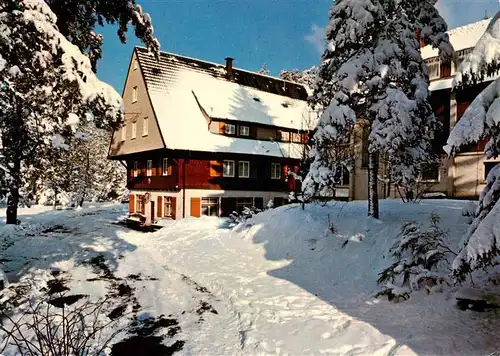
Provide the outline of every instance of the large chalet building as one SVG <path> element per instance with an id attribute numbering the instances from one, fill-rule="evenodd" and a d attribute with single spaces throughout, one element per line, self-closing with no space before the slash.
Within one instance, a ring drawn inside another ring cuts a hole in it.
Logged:
<path id="1" fill-rule="evenodd" d="M 458 63 L 440 61 L 437 50 L 429 46 L 422 47 L 422 55 L 428 66 L 431 93 L 430 102 L 438 119 L 442 124 L 442 131 L 437 133 L 435 139 L 435 149 L 442 153 L 444 158 L 440 164 L 425 170 L 420 178 L 420 183 L 432 192 L 439 193 L 443 196 L 458 198 L 477 198 L 484 187 L 487 174 L 492 167 L 497 164 L 499 160 L 486 160 L 484 156 L 485 141 L 462 149 L 454 158 L 447 158 L 443 149 L 451 130 L 477 95 L 491 82 L 492 78 L 480 84 L 465 90 L 452 90 L 453 78 L 456 72 L 456 67 L 472 50 L 485 31 L 491 19 L 487 19 L 447 31 L 458 58 Z M 357 154 L 354 167 L 349 174 L 344 175 L 343 184 L 336 189 L 336 196 L 352 200 L 367 199 L 368 167 L 368 132 L 359 126 L 353 138 L 354 148 Z M 378 185 L 379 198 L 399 198 L 399 192 L 389 183 L 384 183 L 382 179 Z M 384 176 L 387 169 L 381 159 L 380 175 Z"/>
<path id="2" fill-rule="evenodd" d="M 308 94 L 304 86 L 276 78 L 234 68 L 232 58 L 226 58 L 226 63 L 222 65 L 162 52 L 158 60 L 144 48 L 136 47 L 133 52 L 123 93 L 125 119 L 122 127 L 113 133 L 108 157 L 126 162 L 128 177 L 127 187 L 130 191 L 129 212 L 145 214 L 148 223 L 162 218 L 177 219 L 190 216 L 212 215 L 223 216 L 248 206 L 262 207 L 272 200 L 275 206 L 283 204 L 296 183 L 289 172 L 297 169 L 304 152 L 309 130 L 316 125 L 306 102 Z"/>

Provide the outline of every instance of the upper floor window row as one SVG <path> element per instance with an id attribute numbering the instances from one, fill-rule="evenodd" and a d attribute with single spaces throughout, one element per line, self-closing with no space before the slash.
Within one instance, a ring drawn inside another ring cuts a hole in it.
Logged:
<path id="1" fill-rule="evenodd" d="M 290 143 L 306 143 L 308 139 L 308 134 L 303 131 L 293 130 L 277 129 L 270 127 L 253 127 L 247 124 L 238 125 L 233 123 L 218 122 L 214 122 L 211 128 L 211 132 L 220 134 L 261 140 L 274 141 L 278 141 Z"/>

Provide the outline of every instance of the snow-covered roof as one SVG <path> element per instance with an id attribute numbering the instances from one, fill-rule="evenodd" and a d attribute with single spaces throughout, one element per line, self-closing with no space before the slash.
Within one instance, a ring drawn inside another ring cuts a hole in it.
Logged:
<path id="1" fill-rule="evenodd" d="M 303 146 L 299 144 L 274 142 L 223 136 L 209 132 L 207 119 L 205 114 L 212 118 L 240 121 L 287 128 L 295 130 L 305 130 L 314 127 L 315 123 L 310 120 L 310 110 L 307 104 L 307 93 L 305 88 L 299 84 L 234 68 L 233 81 L 226 79 L 226 66 L 163 52 L 158 61 L 142 47 L 136 47 L 137 57 L 160 129 L 167 148 L 197 151 L 240 153 L 300 158 Z"/>
<path id="2" fill-rule="evenodd" d="M 458 51 L 474 47 L 478 41 L 484 33 L 492 18 L 488 18 L 474 23 L 452 29 L 448 31 L 450 41 L 455 51 Z M 421 49 L 423 59 L 426 59 L 438 56 L 438 50 L 429 45 L 427 45 Z"/>

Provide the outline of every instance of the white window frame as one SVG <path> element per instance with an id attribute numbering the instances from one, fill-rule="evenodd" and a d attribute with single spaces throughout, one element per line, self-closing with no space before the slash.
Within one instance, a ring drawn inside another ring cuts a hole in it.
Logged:
<path id="1" fill-rule="evenodd" d="M 247 138 L 250 134 L 250 127 L 248 126 L 239 126 L 239 135 L 242 136 L 247 136 Z"/>
<path id="2" fill-rule="evenodd" d="M 301 138 L 302 138 L 300 133 L 293 132 L 291 136 L 291 141 L 294 143 L 301 143 Z"/>
<path id="3" fill-rule="evenodd" d="M 146 174 L 148 177 L 152 176 L 152 160 L 147 160 L 146 173 Z"/>
<path id="4" fill-rule="evenodd" d="M 132 122 L 132 132 L 131 139 L 136 139 L 137 135 L 137 121 L 133 121 L 135 122 Z"/>
<path id="5" fill-rule="evenodd" d="M 440 78 L 440 64 L 441 64 L 439 59 L 438 57 L 436 58 L 430 59 L 426 61 L 427 68 L 428 70 L 429 80 L 435 80 Z M 437 70 L 435 74 L 434 74 L 430 71 L 430 67 L 431 65 L 436 66 Z"/>
<path id="6" fill-rule="evenodd" d="M 168 176 L 168 158 L 163 158 L 162 163 L 162 175 L 164 176 Z"/>
<path id="7" fill-rule="evenodd" d="M 133 166 L 133 176 L 136 177 L 140 174 L 138 172 L 139 170 L 139 166 L 138 161 L 134 161 Z"/>
<path id="8" fill-rule="evenodd" d="M 123 124 L 122 128 L 121 129 L 121 142 L 126 141 L 126 128 L 127 128 L 126 124 Z"/>
<path id="9" fill-rule="evenodd" d="M 134 86 L 132 92 L 132 103 L 133 103 L 137 102 L 138 98 L 138 87 L 136 86 Z"/>
<path id="10" fill-rule="evenodd" d="M 281 164 L 279 163 L 271 163 L 271 179 L 281 179 Z M 276 172 L 276 168 L 277 166 L 277 170 Z"/>
<path id="11" fill-rule="evenodd" d="M 234 177 L 235 175 L 235 161 L 233 160 L 224 160 L 223 163 L 223 177 Z M 232 174 L 226 174 L 226 164 L 230 164 L 230 165 L 232 168 Z"/>
<path id="12" fill-rule="evenodd" d="M 141 213 L 141 214 L 145 214 L 145 210 L 146 208 L 145 206 L 144 195 L 136 195 L 135 201 L 136 199 L 135 205 L 136 203 L 136 207 L 135 211 Z M 142 206 L 142 209 L 138 208 L 141 206 Z"/>
<path id="13" fill-rule="evenodd" d="M 220 198 L 214 197 L 207 197 L 205 198 L 201 198 L 201 202 L 200 206 L 201 210 L 201 215 L 206 216 L 212 216 L 210 213 L 214 208 L 217 216 L 221 215 L 220 214 Z M 204 215 L 203 213 L 204 207 L 207 207 L 209 214 L 208 215 Z"/>
<path id="14" fill-rule="evenodd" d="M 233 124 L 227 124 L 227 122 L 224 126 L 224 133 L 227 134 L 232 135 L 236 134 L 236 126 Z M 230 130 L 227 129 L 230 128 Z"/>
<path id="15" fill-rule="evenodd" d="M 149 119 L 148 117 L 144 117 L 143 120 L 143 131 L 142 136 L 146 136 L 148 135 L 149 123 Z"/>
<path id="16" fill-rule="evenodd" d="M 163 199 L 164 199 L 163 204 L 163 216 L 166 217 L 172 217 L 172 205 L 173 201 L 171 196 L 164 196 Z M 169 213 L 167 213 L 167 208 L 166 210 L 167 205 L 169 208 Z"/>
<path id="17" fill-rule="evenodd" d="M 248 161 L 239 161 L 238 164 L 238 177 L 241 178 L 249 178 L 250 176 L 250 162 Z M 244 167 L 245 163 L 247 166 L 247 170 L 246 174 L 242 174 L 242 170 L 243 168 L 243 173 L 245 173 L 244 171 Z"/>
<path id="18" fill-rule="evenodd" d="M 281 131 L 280 137 L 282 141 L 289 142 L 290 142 L 290 132 L 286 131 Z"/>

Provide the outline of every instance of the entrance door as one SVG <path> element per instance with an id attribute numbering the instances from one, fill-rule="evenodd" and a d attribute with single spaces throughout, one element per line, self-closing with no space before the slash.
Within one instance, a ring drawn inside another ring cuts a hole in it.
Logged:
<path id="1" fill-rule="evenodd" d="M 152 199 L 151 201 L 151 221 L 152 223 L 155 219 L 155 203 Z"/>

